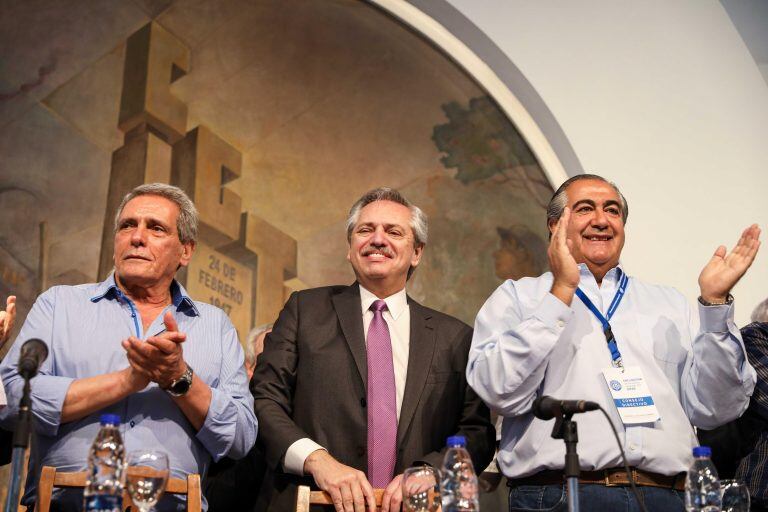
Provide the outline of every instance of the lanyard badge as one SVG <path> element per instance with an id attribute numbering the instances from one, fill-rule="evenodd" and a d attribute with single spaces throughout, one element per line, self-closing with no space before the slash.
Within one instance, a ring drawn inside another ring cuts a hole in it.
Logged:
<path id="1" fill-rule="evenodd" d="M 595 316 L 601 323 L 608 348 L 611 354 L 612 363 L 615 368 L 623 368 L 623 364 L 621 354 L 619 350 L 609 322 L 625 295 L 628 283 L 628 277 L 626 273 L 622 273 L 617 291 L 611 303 L 605 316 L 600 311 L 580 288 L 577 288 L 575 293 L 579 298 Z"/>
<path id="2" fill-rule="evenodd" d="M 628 276 L 622 272 L 617 291 L 607 311 L 605 317 L 579 287 L 575 293 L 600 322 L 612 360 L 612 367 L 603 369 L 603 375 L 608 386 L 618 412 L 623 423 L 627 425 L 650 423 L 660 420 L 660 416 L 650 392 L 640 367 L 634 366 L 625 367 L 609 322 L 618 307 L 626 292 L 628 281 Z"/>

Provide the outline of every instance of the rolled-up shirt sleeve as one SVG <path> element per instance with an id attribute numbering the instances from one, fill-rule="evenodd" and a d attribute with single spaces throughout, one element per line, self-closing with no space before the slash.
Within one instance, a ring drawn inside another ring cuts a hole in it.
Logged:
<path id="1" fill-rule="evenodd" d="M 0 421 L 7 428 L 12 428 L 18 413 L 19 402 L 23 394 L 24 380 L 17 370 L 17 365 L 21 348 L 24 342 L 32 338 L 42 339 L 49 348 L 49 357 L 41 364 L 37 376 L 32 379 L 30 385 L 33 417 L 35 417 L 34 428 L 39 435 L 54 436 L 58 433 L 64 401 L 73 378 L 52 375 L 55 361 L 51 344 L 55 342 L 53 330 L 53 318 L 58 287 L 53 287 L 38 297 L 27 317 L 12 347 L 0 365 L 0 372 L 9 405 L 0 411 Z"/>
<path id="2" fill-rule="evenodd" d="M 222 334 L 222 361 L 220 377 L 217 385 L 211 387 L 211 402 L 203 425 L 196 435 L 197 438 L 216 461 L 226 456 L 236 459 L 244 457 L 254 445 L 258 431 L 257 421 L 253 408 L 253 398 L 249 391 L 246 373 L 244 367 L 244 354 L 237 337 L 237 333 L 234 327 L 225 316 L 223 321 Z"/>

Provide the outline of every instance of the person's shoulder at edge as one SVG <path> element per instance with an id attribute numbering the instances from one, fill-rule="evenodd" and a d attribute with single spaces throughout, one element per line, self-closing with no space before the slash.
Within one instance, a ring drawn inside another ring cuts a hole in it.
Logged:
<path id="1" fill-rule="evenodd" d="M 762 340 L 768 342 L 768 322 L 753 322 L 741 328 L 742 337 L 752 340 Z"/>

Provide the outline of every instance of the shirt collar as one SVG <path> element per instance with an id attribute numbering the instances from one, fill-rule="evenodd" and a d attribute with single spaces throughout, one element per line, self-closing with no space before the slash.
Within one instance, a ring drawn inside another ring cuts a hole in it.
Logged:
<path id="1" fill-rule="evenodd" d="M 405 288 L 390 296 L 383 299 L 387 303 L 387 308 L 393 319 L 397 320 L 404 311 L 407 306 L 407 294 Z M 375 295 L 361 285 L 359 285 L 361 301 L 362 313 L 365 314 L 373 303 L 374 301 L 380 299 Z"/>
<path id="2" fill-rule="evenodd" d="M 183 286 L 174 279 L 170 287 L 172 303 L 176 308 L 177 312 L 185 313 L 189 316 L 199 316 L 200 314 L 193 301 L 189 296 Z M 95 294 L 90 300 L 95 303 L 105 298 L 109 300 L 117 300 L 120 302 L 128 300 L 116 284 L 114 270 L 106 279 L 97 285 Z"/>
<path id="3" fill-rule="evenodd" d="M 620 263 L 608 271 L 604 277 L 604 281 L 606 280 L 617 283 L 621 278 L 624 273 L 623 265 Z M 587 276 L 594 277 L 589 269 L 585 263 L 578 264 L 580 270 L 580 274 L 583 278 Z"/>

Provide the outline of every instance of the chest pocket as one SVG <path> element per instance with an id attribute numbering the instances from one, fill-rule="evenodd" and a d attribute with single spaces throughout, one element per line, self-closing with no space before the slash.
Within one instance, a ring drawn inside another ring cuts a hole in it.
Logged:
<path id="1" fill-rule="evenodd" d="M 688 347 L 683 345 L 684 335 L 680 330 L 680 327 L 667 318 L 661 318 L 656 321 L 651 330 L 651 335 L 653 342 L 653 350 L 654 356 L 657 360 L 665 363 L 677 365 L 684 363 L 688 355 Z"/>

